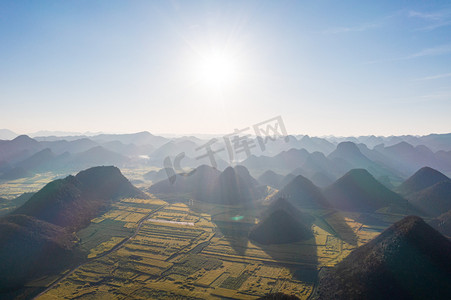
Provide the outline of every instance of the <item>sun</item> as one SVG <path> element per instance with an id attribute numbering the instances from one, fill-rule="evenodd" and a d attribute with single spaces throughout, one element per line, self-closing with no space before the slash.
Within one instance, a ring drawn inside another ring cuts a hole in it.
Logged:
<path id="1" fill-rule="evenodd" d="M 232 56 L 228 55 L 225 53 L 212 53 L 202 57 L 199 63 L 198 68 L 198 77 L 200 84 L 208 86 L 218 88 L 224 88 L 230 85 L 237 79 L 238 73 L 236 63 Z"/>

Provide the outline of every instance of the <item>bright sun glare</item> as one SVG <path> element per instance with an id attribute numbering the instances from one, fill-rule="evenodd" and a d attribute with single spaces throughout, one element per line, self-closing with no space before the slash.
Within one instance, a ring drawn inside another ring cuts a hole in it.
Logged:
<path id="1" fill-rule="evenodd" d="M 201 84 L 206 85 L 212 87 L 221 88 L 231 84 L 236 78 L 238 74 L 234 60 L 231 57 L 221 53 L 214 53 L 203 58 L 199 64 L 199 80 Z"/>

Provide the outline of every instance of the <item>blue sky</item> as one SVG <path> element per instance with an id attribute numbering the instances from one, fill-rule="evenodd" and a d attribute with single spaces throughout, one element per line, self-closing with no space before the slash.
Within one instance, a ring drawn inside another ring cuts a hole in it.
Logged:
<path id="1" fill-rule="evenodd" d="M 229 133 L 281 114 L 289 133 L 317 135 L 388 135 L 442 133 L 451 131 L 451 5 L 449 1 L 102 1 L 5 1 L 0 1 L 0 127 L 23 133 L 45 130 L 127 132 L 147 130 L 154 133 Z M 199 71 L 213 53 L 220 53 L 224 65 L 232 70 L 220 84 L 211 84 L 224 76 L 220 71 L 210 71 L 200 80 Z"/>

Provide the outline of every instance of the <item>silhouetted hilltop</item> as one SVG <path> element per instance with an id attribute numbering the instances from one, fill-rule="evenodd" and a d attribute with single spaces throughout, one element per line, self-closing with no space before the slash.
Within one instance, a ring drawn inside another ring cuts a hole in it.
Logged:
<path id="1" fill-rule="evenodd" d="M 90 195 L 93 195 L 107 199 L 107 198 L 116 199 L 127 197 L 142 198 L 144 199 L 149 197 L 147 195 L 137 188 L 133 186 L 117 167 L 111 166 L 99 166 L 97 167 L 93 167 L 78 173 L 75 178 L 81 182 L 83 186 L 84 192 Z"/>
<path id="2" fill-rule="evenodd" d="M 303 207 L 314 208 L 327 207 L 328 205 L 326 199 L 319 188 L 313 184 L 310 180 L 301 175 L 298 175 L 289 183 L 277 193 L 274 197 L 277 198 L 285 198 L 292 203 L 299 206 Z"/>
<path id="3" fill-rule="evenodd" d="M 264 190 L 250 174 L 246 168 L 242 166 L 230 167 L 221 172 L 214 168 L 204 165 L 202 165 L 187 174 L 178 174 L 174 177 L 158 182 L 149 188 L 149 192 L 159 194 L 175 193 L 182 194 L 188 193 L 197 200 L 211 203 L 234 204 L 245 203 L 257 199 L 263 195 Z"/>
<path id="4" fill-rule="evenodd" d="M 446 180 L 435 184 L 416 193 L 408 195 L 408 198 L 410 203 L 428 215 L 436 217 L 451 210 L 451 180 Z"/>
<path id="5" fill-rule="evenodd" d="M 287 171 L 291 171 L 297 167 L 295 166 L 301 166 L 306 160 L 310 153 L 303 149 L 294 149 L 294 148 L 287 151 L 282 151 L 276 155 L 272 157 L 266 156 L 256 156 L 252 155 L 240 164 L 251 170 L 273 170 L 278 172 L 283 170 Z"/>
<path id="6" fill-rule="evenodd" d="M 35 146 L 39 144 L 38 142 L 27 135 L 20 135 L 13 139 L 14 140 L 9 141 L 9 144 L 12 145 L 17 148 L 26 148 L 31 146 Z"/>
<path id="7" fill-rule="evenodd" d="M 373 149 L 382 155 L 381 159 L 388 165 L 397 170 L 405 174 L 411 174 L 417 170 L 424 166 L 428 166 L 438 169 L 436 168 L 446 167 L 446 161 L 441 162 L 429 148 L 423 145 L 419 145 L 415 147 L 407 142 L 401 142 L 394 145 L 386 147 L 379 145 Z"/>
<path id="8" fill-rule="evenodd" d="M 0 258 L 0 292 L 8 289 L 19 288 L 29 279 L 38 277 L 48 273 L 59 272 L 63 268 L 69 266 L 82 257 L 81 252 L 76 248 L 77 238 L 72 234 L 60 227 L 25 215 L 10 215 L 0 219 Z"/>
<path id="9" fill-rule="evenodd" d="M 19 163 L 15 166 L 21 167 L 28 170 L 37 170 L 42 166 L 47 163 L 48 163 L 54 159 L 55 159 L 55 156 L 52 151 L 48 148 L 46 148 L 34 154 L 30 157 Z"/>
<path id="10" fill-rule="evenodd" d="M 381 208 L 393 205 L 408 208 L 408 202 L 400 196 L 387 188 L 376 180 L 369 172 L 364 169 L 353 169 L 340 178 L 330 186 L 326 188 L 324 192 L 329 204 L 333 207 L 343 210 L 354 211 L 371 212 Z"/>
<path id="11" fill-rule="evenodd" d="M 148 190 L 151 193 L 159 194 L 182 193 L 188 193 L 198 200 L 203 201 L 208 201 L 208 197 L 213 194 L 221 172 L 214 168 L 206 165 L 202 165 L 186 174 L 175 174 L 174 169 L 169 169 L 167 174 L 166 170 L 162 169 L 164 173 L 161 173 L 162 177 L 166 173 L 164 180 L 157 182 L 151 186 Z"/>
<path id="12" fill-rule="evenodd" d="M 9 140 L 13 139 L 18 136 L 17 135 L 16 133 L 8 129 L 0 129 L 0 140 Z"/>
<path id="13" fill-rule="evenodd" d="M 28 177 L 40 172 L 79 170 L 93 166 L 100 165 L 113 165 L 122 166 L 130 162 L 129 158 L 118 153 L 106 149 L 101 146 L 96 146 L 80 153 L 72 153 L 74 150 L 69 144 L 77 143 L 79 140 L 71 142 L 64 141 L 46 142 L 40 142 L 40 144 L 45 144 L 57 149 L 58 153 L 61 150 L 66 148 L 72 152 L 66 152 L 56 155 L 54 151 L 49 148 L 46 148 L 26 157 L 26 158 L 20 161 L 9 164 L 10 168 L 3 171 L 2 177 L 6 179 L 13 179 L 17 178 Z M 75 149 L 78 146 L 74 145 Z M 63 145 L 57 145 L 61 143 Z"/>
<path id="14" fill-rule="evenodd" d="M 199 146 L 195 142 L 188 140 L 183 140 L 175 141 L 171 140 L 154 151 L 150 155 L 153 159 L 157 159 L 162 160 L 168 156 L 173 157 L 183 152 L 186 156 L 190 157 L 194 157 L 197 155 L 195 149 Z"/>
<path id="15" fill-rule="evenodd" d="M 127 163 L 129 160 L 128 158 L 122 155 L 106 149 L 101 146 L 97 146 L 84 152 L 78 154 L 74 156 L 74 158 L 70 161 L 70 165 L 78 168 L 82 168 L 89 167 L 95 165 L 114 165 L 121 166 Z"/>
<path id="16" fill-rule="evenodd" d="M 293 215 L 295 214 L 290 213 L 283 209 L 278 209 L 271 212 L 250 231 L 249 238 L 263 245 L 276 244 L 292 243 L 312 238 L 313 234 L 310 227 L 309 227 L 300 220 L 296 219 Z"/>
<path id="17" fill-rule="evenodd" d="M 335 145 L 329 141 L 323 138 L 313 137 L 311 137 L 307 135 L 302 135 L 304 136 L 296 136 L 299 140 L 299 147 L 302 148 L 306 149 L 307 151 L 312 152 L 319 151 L 325 153 L 326 155 L 333 151 L 335 149 Z"/>
<path id="18" fill-rule="evenodd" d="M 74 140 L 70 140 L 70 141 L 60 138 L 56 140 L 52 140 L 48 141 L 44 139 L 36 138 L 40 143 L 43 147 L 51 149 L 53 153 L 57 154 L 61 154 L 66 152 L 74 154 L 83 152 L 100 145 L 88 138 L 78 138 Z"/>
<path id="19" fill-rule="evenodd" d="M 337 149 L 327 157 L 335 164 L 335 168 L 342 171 L 340 175 L 353 169 L 358 169 L 360 168 L 365 169 L 372 175 L 377 177 L 384 176 L 388 176 L 394 179 L 399 179 L 399 172 L 392 168 L 388 167 L 383 161 L 379 160 L 374 161 L 364 155 L 356 144 L 348 141 L 349 142 L 343 142 L 337 145 Z M 367 153 L 373 151 L 366 151 Z M 363 147 L 359 147 L 363 149 Z M 381 157 L 375 156 L 379 158 Z"/>
<path id="20" fill-rule="evenodd" d="M 39 151 L 43 148 L 37 141 L 25 135 L 21 135 L 9 141 L 0 141 L 0 161 L 12 162 L 16 162 L 22 160 L 31 155 Z"/>
<path id="21" fill-rule="evenodd" d="M 35 194 L 25 203 L 15 211 L 15 214 L 23 214 L 64 227 L 68 227 L 72 229 L 78 229 L 87 224 L 101 211 L 110 205 L 112 200 L 125 197 L 148 198 L 145 194 L 136 188 L 123 176 L 118 168 L 110 166 L 108 167 L 96 167 L 88 169 L 79 173 L 75 176 L 71 176 L 53 181 L 48 184 Z"/>
<path id="22" fill-rule="evenodd" d="M 290 182 L 296 178 L 296 175 L 292 173 L 290 173 L 283 177 L 283 178 L 280 184 L 280 188 L 282 188 L 289 184 Z"/>
<path id="23" fill-rule="evenodd" d="M 314 221 L 314 217 L 307 213 L 300 210 L 294 206 L 291 202 L 284 198 L 278 198 L 271 201 L 270 205 L 263 211 L 261 219 L 263 219 L 268 216 L 272 213 L 278 210 L 282 210 L 288 213 L 295 219 L 310 227 L 313 221 Z"/>
<path id="24" fill-rule="evenodd" d="M 258 198 L 261 194 L 260 189 L 257 188 L 259 185 L 257 181 L 251 176 L 246 168 L 242 166 L 236 166 L 235 168 L 229 167 L 224 170 L 220 175 L 218 179 L 218 190 L 220 199 L 220 203 L 227 204 L 237 204 L 249 202 Z"/>
<path id="25" fill-rule="evenodd" d="M 323 153 L 319 152 L 312 152 L 306 160 L 304 164 L 298 169 L 291 173 L 303 175 L 309 178 L 309 179 L 313 179 L 313 175 L 320 173 L 325 174 L 333 179 L 331 183 L 335 180 L 338 176 L 343 174 L 343 170 L 336 163 L 337 160 L 333 159 L 331 160 L 326 157 Z"/>
<path id="26" fill-rule="evenodd" d="M 127 156 L 132 157 L 139 157 L 143 158 L 150 153 L 151 153 L 156 150 L 155 149 L 152 145 L 145 145 L 137 146 L 134 144 L 123 144 L 122 142 L 118 141 L 111 141 L 101 144 L 101 146 L 108 150 Z M 145 155 L 143 156 L 140 155 Z"/>
<path id="27" fill-rule="evenodd" d="M 237 176 L 238 176 L 242 179 L 244 183 L 255 186 L 259 185 L 258 181 L 253 177 L 251 175 L 247 168 L 241 165 L 238 165 L 234 167 L 229 167 L 229 168 L 234 170 Z"/>
<path id="28" fill-rule="evenodd" d="M 425 136 L 419 137 L 419 144 L 423 144 L 426 145 L 431 148 L 431 149 L 436 151 L 441 149 L 450 150 L 451 148 L 451 133 L 446 133 L 448 134 L 430 134 Z"/>
<path id="29" fill-rule="evenodd" d="M 258 177 L 258 181 L 260 184 L 270 186 L 274 188 L 279 188 L 284 176 L 278 174 L 271 170 L 268 170 Z"/>
<path id="30" fill-rule="evenodd" d="M 423 167 L 410 177 L 398 187 L 397 191 L 403 195 L 407 195 L 418 192 L 423 189 L 430 187 L 442 181 L 450 181 L 450 179 L 446 176 L 440 172 L 432 168 L 428 167 Z"/>
<path id="31" fill-rule="evenodd" d="M 320 275 L 319 285 L 315 293 L 316 299 L 451 299 L 451 242 L 427 224 L 421 218 L 414 216 L 409 216 L 394 224 L 373 240 L 350 253 L 344 260 L 336 265 L 333 269 L 322 271 Z"/>
<path id="32" fill-rule="evenodd" d="M 146 131 L 141 132 L 128 134 L 101 134 L 91 137 L 91 139 L 97 142 L 102 143 L 113 141 L 119 141 L 125 144 L 134 144 L 138 146 L 143 145 L 147 145 L 149 144 L 155 147 L 159 147 L 168 142 L 169 140 L 163 137 L 154 135 Z"/>
<path id="33" fill-rule="evenodd" d="M 70 158 L 70 153 L 66 152 L 60 155 L 56 155 L 48 148 L 46 148 L 32 155 L 26 159 L 15 164 L 15 168 L 19 168 L 25 170 L 26 175 L 31 176 L 37 173 L 50 171 L 61 170 L 65 168 Z"/>
<path id="34" fill-rule="evenodd" d="M 361 167 L 371 165 L 372 161 L 368 159 L 365 155 L 363 155 L 355 143 L 351 142 L 342 142 L 337 145 L 336 150 L 329 154 L 328 158 L 333 159 L 337 158 L 346 160 L 354 166 L 359 166 Z"/>

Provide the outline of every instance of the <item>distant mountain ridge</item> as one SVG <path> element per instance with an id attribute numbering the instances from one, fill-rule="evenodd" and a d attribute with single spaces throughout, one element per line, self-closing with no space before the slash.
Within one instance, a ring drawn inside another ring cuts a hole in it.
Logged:
<path id="1" fill-rule="evenodd" d="M 85 151 L 75 154 L 71 154 L 67 152 L 57 155 L 49 148 L 45 148 L 36 152 L 32 155 L 25 159 L 16 163 L 4 166 L 2 174 L 0 174 L 0 179 L 8 179 L 8 180 L 33 176 L 34 174 L 49 171 L 60 172 L 85 169 L 97 165 L 114 165 L 122 167 L 128 164 L 131 160 L 127 157 L 109 150 L 108 150 L 101 146 L 96 146 Z"/>
<path id="2" fill-rule="evenodd" d="M 374 161 L 365 156 L 356 144 L 352 142 L 342 142 L 336 146 L 338 147 L 327 157 L 331 160 L 335 160 L 335 164 L 341 165 L 341 171 L 344 173 L 349 171 L 352 169 L 357 169 L 362 168 L 367 170 L 371 174 L 376 177 L 387 176 L 392 179 L 399 179 L 400 173 L 395 169 L 389 167 L 384 161 L 374 160 Z"/>
<path id="3" fill-rule="evenodd" d="M 274 188 L 278 188 L 282 187 L 280 186 L 284 177 L 283 175 L 278 174 L 271 170 L 268 170 L 265 172 L 257 178 L 258 182 L 263 185 L 267 185 L 272 187 Z"/>
<path id="4" fill-rule="evenodd" d="M 245 165 L 256 178 L 268 169 L 284 176 L 290 173 L 306 177 L 321 187 L 327 186 L 350 170 L 356 168 L 365 168 L 377 179 L 382 181 L 388 186 L 396 186 L 414 171 L 423 166 L 427 165 L 447 174 L 451 174 L 451 134 L 420 137 L 409 136 L 389 137 L 377 137 L 373 136 L 340 138 L 336 137 L 317 138 L 303 135 L 293 136 L 268 142 L 265 150 L 254 147 L 250 156 L 239 155 L 239 164 Z M 144 165 L 159 167 L 164 167 L 163 160 L 168 157 L 174 161 L 175 156 L 185 153 L 182 165 L 186 168 L 195 168 L 208 161 L 198 159 L 200 146 L 208 141 L 193 137 L 167 138 L 146 132 L 140 132 L 131 134 L 100 134 L 89 136 L 47 137 L 37 137 L 33 139 L 24 135 L 18 136 L 12 140 L 0 140 L 0 176 L 5 180 L 34 175 L 34 169 L 21 166 L 17 164 L 27 165 L 29 159 L 48 148 L 55 156 L 52 160 L 41 164 L 36 172 L 53 171 L 76 172 L 93 165 L 112 164 L 120 166 L 135 167 Z M 222 150 L 216 157 L 219 169 L 224 170 L 229 164 L 227 152 Z M 218 147 L 225 144 L 221 141 Z"/>
<path id="5" fill-rule="evenodd" d="M 17 137 L 19 135 L 14 132 L 8 129 L 0 129 L 0 140 L 11 140 Z"/>

